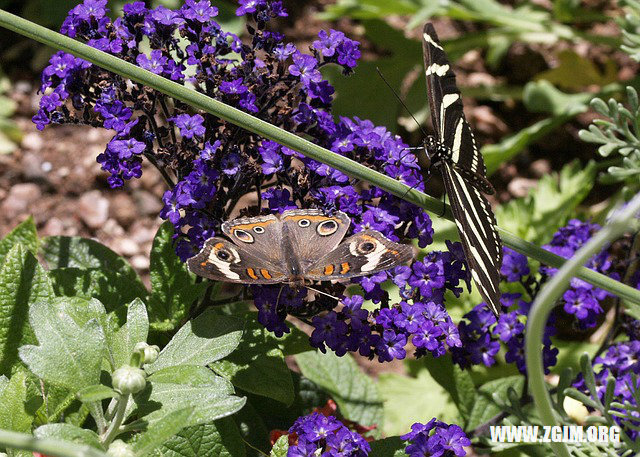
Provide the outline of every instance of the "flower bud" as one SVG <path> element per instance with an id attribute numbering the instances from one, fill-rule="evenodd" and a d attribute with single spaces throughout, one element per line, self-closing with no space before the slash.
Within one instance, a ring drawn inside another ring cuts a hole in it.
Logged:
<path id="1" fill-rule="evenodd" d="M 142 369 L 129 366 L 123 366 L 115 370 L 112 376 L 112 387 L 123 394 L 134 394 L 144 389 L 146 382 L 146 374 Z"/>
<path id="2" fill-rule="evenodd" d="M 128 444 L 123 441 L 118 439 L 113 441 L 109 446 L 107 453 L 109 456 L 116 457 L 134 457 L 135 453 L 132 446 Z"/>
<path id="3" fill-rule="evenodd" d="M 145 342 L 140 342 L 135 345 L 134 350 L 137 351 L 142 351 L 143 354 L 142 361 L 143 364 L 149 364 L 155 362 L 158 357 L 159 351 L 159 347 L 155 345 L 150 345 Z"/>

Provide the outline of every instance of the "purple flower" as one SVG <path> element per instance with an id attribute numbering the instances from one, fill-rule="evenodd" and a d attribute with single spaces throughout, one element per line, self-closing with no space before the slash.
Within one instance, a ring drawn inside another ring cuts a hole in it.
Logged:
<path id="1" fill-rule="evenodd" d="M 289 66 L 289 72 L 291 75 L 298 76 L 303 83 L 303 84 L 308 85 L 312 82 L 318 83 L 322 80 L 322 76 L 320 72 L 317 68 L 317 62 L 312 56 L 298 52 L 293 55 L 293 64 Z"/>
<path id="2" fill-rule="evenodd" d="M 140 54 L 137 56 L 136 61 L 140 67 L 150 71 L 155 74 L 162 74 L 164 70 L 164 67 L 167 63 L 167 57 L 163 55 L 161 50 L 151 50 L 150 58 L 144 54 Z"/>
<path id="3" fill-rule="evenodd" d="M 202 124 L 204 123 L 204 118 L 199 114 L 191 116 L 187 114 L 182 114 L 170 120 L 174 121 L 176 126 L 178 127 L 183 138 L 192 139 L 196 136 L 201 137 L 205 135 L 206 129 Z"/>
<path id="4" fill-rule="evenodd" d="M 242 78 L 238 78 L 231 81 L 223 81 L 219 87 L 220 91 L 226 94 L 242 94 L 248 91 L 247 87 L 242 84 L 243 81 Z"/>
<path id="5" fill-rule="evenodd" d="M 185 0 L 185 3 L 182 8 L 181 11 L 183 15 L 186 19 L 193 20 L 202 23 L 206 23 L 218 14 L 218 9 L 211 6 L 210 0 L 202 0 L 198 1 L 194 0 Z"/>
<path id="6" fill-rule="evenodd" d="M 92 20 L 90 18 L 99 19 L 105 16 L 107 11 L 106 7 L 107 3 L 107 0 L 86 0 L 81 4 L 76 6 L 73 11 L 76 16 L 80 19 L 87 21 Z"/>
<path id="7" fill-rule="evenodd" d="M 508 248 L 503 248 L 504 256 L 500 271 L 503 276 L 505 276 L 508 282 L 518 282 L 523 277 L 529 275 L 530 272 L 526 256 L 516 252 Z"/>
<path id="8" fill-rule="evenodd" d="M 240 16 L 244 15 L 248 13 L 252 13 L 256 12 L 257 8 L 266 4 L 266 0 L 239 0 L 240 7 L 236 9 L 235 15 Z"/>
<path id="9" fill-rule="evenodd" d="M 156 8 L 152 10 L 150 15 L 153 20 L 158 24 L 165 26 L 170 27 L 181 24 L 183 20 L 178 12 L 169 9 L 161 5 Z"/>
<path id="10" fill-rule="evenodd" d="M 134 138 L 130 138 L 126 140 L 112 140 L 109 144 L 109 149 L 115 153 L 121 158 L 130 158 L 134 154 L 140 154 L 146 149 L 146 145 L 142 142 L 138 141 Z"/>
<path id="11" fill-rule="evenodd" d="M 357 59 L 360 59 L 361 53 L 358 48 L 359 44 L 355 41 L 349 39 L 345 39 L 338 48 L 338 57 L 337 59 L 340 64 L 350 68 L 354 68 L 357 64 Z"/>
<path id="12" fill-rule="evenodd" d="M 345 37 L 344 33 L 331 29 L 328 34 L 325 30 L 321 30 L 318 35 L 320 39 L 313 42 L 312 47 L 321 53 L 324 57 L 330 57 L 334 55 L 337 47 L 341 44 Z"/>
<path id="13" fill-rule="evenodd" d="M 287 456 L 314 456 L 321 455 L 325 456 L 366 457 L 371 450 L 370 445 L 362 436 L 350 430 L 333 416 L 326 416 L 316 412 L 305 416 L 299 417 L 288 431 L 297 436 L 297 443 L 289 447 Z"/>

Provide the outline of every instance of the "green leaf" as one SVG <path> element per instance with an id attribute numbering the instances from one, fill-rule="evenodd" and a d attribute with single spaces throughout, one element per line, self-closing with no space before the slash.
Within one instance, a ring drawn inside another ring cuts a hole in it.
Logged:
<path id="1" fill-rule="evenodd" d="M 556 115 L 565 115 L 569 114 L 574 115 L 587 111 L 589 102 L 594 96 L 588 93 L 572 94 L 567 94 L 559 90 L 549 82 L 545 80 L 531 82 L 526 84 L 523 93 L 523 101 L 527 109 L 532 112 L 537 112 L 550 113 Z"/>
<path id="2" fill-rule="evenodd" d="M 472 377 L 468 370 L 464 370 L 452 362 L 451 357 L 448 355 L 436 359 L 431 357 L 425 358 L 424 363 L 433 379 L 443 388 L 448 392 L 451 398 L 456 405 L 459 413 L 464 420 L 468 420 L 476 397 L 476 391 Z"/>
<path id="3" fill-rule="evenodd" d="M 382 405 L 382 399 L 374 381 L 362 372 L 352 357 L 348 354 L 343 357 L 338 357 L 332 353 L 323 354 L 318 351 L 309 351 L 295 356 L 296 361 L 303 375 L 327 391 L 338 405 L 343 416 L 348 419 L 363 425 L 381 424 L 383 416 Z"/>
<path id="4" fill-rule="evenodd" d="M 10 251 L 12 247 L 18 243 L 22 244 L 24 248 L 35 256 L 37 254 L 38 244 L 37 232 L 33 217 L 31 216 L 16 227 L 0 241 L 0 267 L 4 261 L 6 254 Z"/>
<path id="5" fill-rule="evenodd" d="M 30 432 L 32 423 L 34 419 L 34 415 L 26 410 L 27 393 L 27 378 L 26 373 L 21 370 L 15 373 L 10 380 L 7 381 L 0 392 L 0 420 L 0 429 L 22 432 Z"/>
<path id="6" fill-rule="evenodd" d="M 573 92 L 583 90 L 593 85 L 604 86 L 617 81 L 617 64 L 611 59 L 606 60 L 602 71 L 597 67 L 593 61 L 581 56 L 571 49 L 567 49 L 559 52 L 557 56 L 558 63 L 554 68 L 541 72 L 536 75 L 536 80 L 545 80 L 554 85 Z"/>
<path id="7" fill-rule="evenodd" d="M 283 435 L 275 442 L 272 448 L 270 453 L 270 457 L 287 457 L 289 446 L 288 439 L 288 435 Z"/>
<path id="8" fill-rule="evenodd" d="M 75 287 L 80 292 L 90 293 L 92 292 L 104 294 L 107 299 L 101 298 L 102 302 L 109 307 L 109 305 L 117 306 L 129 302 L 137 297 L 144 298 L 147 293 L 143 283 L 135 271 L 126 260 L 107 247 L 94 240 L 78 237 L 53 236 L 44 238 L 41 247 L 41 251 L 51 270 L 65 269 L 69 268 L 88 271 L 83 274 L 73 270 L 68 270 L 64 273 L 59 273 L 62 291 L 72 291 Z M 110 281 L 118 281 L 118 288 L 110 287 Z M 118 300 L 118 295 L 125 296 L 117 303 L 112 303 Z M 82 284 L 83 280 L 89 282 L 89 286 Z"/>
<path id="9" fill-rule="evenodd" d="M 285 356 L 298 354 L 304 352 L 308 352 L 311 348 L 309 342 L 309 336 L 297 327 L 289 325 L 290 333 L 286 333 L 281 337 L 276 339 L 278 342 L 280 348 Z"/>
<path id="10" fill-rule="evenodd" d="M 378 380 L 380 392 L 384 400 L 384 411 L 385 421 L 383 431 L 385 435 L 397 435 L 405 433 L 410 430 L 410 426 L 416 422 L 425 423 L 434 417 L 446 422 L 450 422 L 456 419 L 456 408 L 446 391 L 433 379 L 427 370 L 423 369 L 418 372 L 416 377 L 410 377 L 392 373 L 381 373 Z"/>
<path id="11" fill-rule="evenodd" d="M 224 359 L 214 363 L 210 366 L 215 372 L 229 380 L 236 386 L 248 392 L 272 398 L 287 405 L 291 404 L 294 398 L 294 387 L 290 372 L 285 362 L 284 355 L 278 344 L 278 340 L 258 322 L 256 313 L 248 313 L 245 318 L 245 329 L 240 343 L 237 349 Z"/>
<path id="12" fill-rule="evenodd" d="M 595 163 L 591 162 L 583 168 L 578 161 L 573 161 L 563 167 L 559 174 L 545 175 L 538 183 L 537 188 L 531 190 L 526 197 L 513 200 L 497 208 L 496 217 L 500 227 L 528 241 L 538 244 L 542 244 L 548 241 L 556 230 L 564 224 L 574 210 L 586 196 L 594 185 L 596 168 Z"/>
<path id="13" fill-rule="evenodd" d="M 207 456 L 230 457 L 243 457 L 246 455 L 244 442 L 237 426 L 231 418 L 224 418 L 211 423 L 185 428 L 179 433 L 163 443 L 162 447 L 159 450 L 159 455 L 166 457 L 194 457 Z"/>
<path id="14" fill-rule="evenodd" d="M 407 455 L 405 452 L 405 444 L 399 437 L 396 436 L 374 441 L 370 443 L 371 448 L 371 452 L 369 453 L 369 457 L 403 457 Z"/>
<path id="15" fill-rule="evenodd" d="M 148 379 L 154 382 L 169 384 L 183 384 L 193 386 L 203 385 L 208 386 L 216 385 L 222 394 L 231 394 L 234 392 L 232 384 L 224 378 L 218 376 L 205 366 L 183 365 L 178 365 L 159 370 L 153 373 Z"/>
<path id="16" fill-rule="evenodd" d="M 40 301 L 31 306 L 29 313 L 29 321 L 40 345 L 36 346 L 32 345 L 22 346 L 19 351 L 20 357 L 34 374 L 48 382 L 66 387 L 75 392 L 85 387 L 99 384 L 101 367 L 105 345 L 105 337 L 100 324 L 97 319 L 91 319 L 83 326 L 79 326 L 68 314 L 60 312 L 58 308 L 51 303 Z"/>
<path id="17" fill-rule="evenodd" d="M 501 405 L 496 404 L 493 397 L 495 395 L 507 402 L 507 389 L 513 388 L 519 398 L 522 394 L 524 386 L 524 376 L 520 375 L 515 375 L 487 382 L 481 386 L 478 390 L 477 396 L 465 430 L 472 430 L 485 423 L 502 411 Z"/>
<path id="18" fill-rule="evenodd" d="M 144 416 L 143 420 L 151 424 L 161 420 L 165 412 L 186 408 L 193 412 L 182 426 L 186 427 L 208 423 L 235 413 L 244 406 L 247 399 L 228 395 L 228 382 L 220 377 L 218 382 L 209 385 L 203 384 L 193 385 L 155 382 L 151 376 L 144 391 L 133 398 L 138 407 L 138 415 Z"/>
<path id="19" fill-rule="evenodd" d="M 35 343 L 35 337 L 28 323 L 28 317 L 29 307 L 35 302 L 41 300 L 49 300 L 53 298 L 54 293 L 46 272 L 38 263 L 35 257 L 23 248 L 21 244 L 17 244 L 7 253 L 4 263 L 0 269 L 0 375 L 4 374 L 9 375 L 18 361 L 18 349 L 21 344 Z"/>
<path id="20" fill-rule="evenodd" d="M 114 334 L 111 345 L 114 363 L 114 367 L 117 368 L 129 363 L 134 350 L 135 345 L 140 342 L 146 342 L 149 328 L 149 321 L 145 305 L 140 299 L 136 299 L 128 305 L 127 314 L 127 322 Z"/>
<path id="21" fill-rule="evenodd" d="M 195 284 L 195 276 L 188 271 L 186 264 L 179 259 L 175 252 L 172 236 L 174 232 L 171 222 L 167 221 L 160 226 L 153 241 L 150 258 L 150 277 L 152 289 L 150 300 L 150 312 L 154 320 L 162 320 L 171 319 L 174 323 L 182 320 L 194 300 L 204 292 L 209 284 L 205 281 Z"/>
<path id="22" fill-rule="evenodd" d="M 56 423 L 54 424 L 48 424 L 38 427 L 34 432 L 34 436 L 37 438 L 52 438 L 61 439 L 79 444 L 85 444 L 101 450 L 105 450 L 103 446 L 100 443 L 99 437 L 94 431 L 81 428 L 77 426 L 66 423 Z"/>
<path id="23" fill-rule="evenodd" d="M 49 271 L 56 294 L 71 297 L 79 297 L 87 299 L 95 298 L 99 300 L 111 311 L 126 303 L 130 302 L 136 298 L 143 299 L 147 296 L 147 292 L 143 284 L 137 280 L 132 280 L 118 272 L 99 268 L 89 268 L 85 269 L 75 268 L 57 268 Z"/>
<path id="24" fill-rule="evenodd" d="M 163 443 L 184 428 L 192 413 L 189 408 L 182 408 L 163 414 L 162 418 L 153 423 L 148 426 L 147 430 L 140 434 L 133 445 L 135 455 L 141 457 L 147 455 L 156 449 Z"/>
<path id="25" fill-rule="evenodd" d="M 153 373 L 162 368 L 179 365 L 188 365 L 205 366 L 230 354 L 238 345 L 241 339 L 243 322 L 236 318 L 220 315 L 213 310 L 209 309 L 193 320 L 186 323 L 176 334 L 160 353 L 155 363 L 144 366 L 147 373 Z"/>
<path id="26" fill-rule="evenodd" d="M 84 388 L 77 392 L 77 397 L 81 402 L 85 403 L 89 403 L 99 401 L 108 398 L 114 398 L 118 396 L 117 392 L 116 392 L 111 388 L 107 386 L 98 384 L 98 385 L 89 386 Z"/>

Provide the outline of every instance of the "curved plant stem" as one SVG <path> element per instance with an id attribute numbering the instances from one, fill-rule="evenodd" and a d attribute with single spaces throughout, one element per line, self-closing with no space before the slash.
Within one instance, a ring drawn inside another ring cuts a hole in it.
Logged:
<path id="1" fill-rule="evenodd" d="M 41 453 L 51 457 L 109 457 L 106 453 L 87 445 L 82 445 L 50 438 L 36 438 L 31 435 L 4 430 L 0 429 L 0 448 L 9 448 Z"/>
<path id="2" fill-rule="evenodd" d="M 105 433 L 101 437 L 101 443 L 107 447 L 119 433 L 121 433 L 120 427 L 123 421 L 130 395 L 121 395 L 117 402 L 115 414 L 113 419 Z"/>
<path id="3" fill-rule="evenodd" d="M 103 68 L 155 89 L 174 98 L 241 127 L 242 128 L 297 151 L 310 158 L 326 164 L 356 179 L 368 182 L 407 201 L 435 214 L 440 214 L 442 207 L 441 202 L 392 178 L 324 148 L 303 138 L 274 126 L 265 121 L 180 84 L 162 77 L 116 57 L 0 9 L 0 26 L 60 50 L 74 54 Z M 574 270 L 575 275 L 592 284 L 625 299 L 640 305 L 640 291 L 584 267 Z M 504 245 L 557 269 L 564 264 L 565 260 L 531 243 L 527 242 L 504 230 L 498 228 Z M 451 208 L 447 205 L 444 217 L 452 221 Z"/>
<path id="4" fill-rule="evenodd" d="M 542 421 L 544 425 L 558 425 L 544 377 L 543 361 L 541 348 L 545 326 L 549 315 L 559 298 L 567 288 L 571 279 L 579 268 L 607 245 L 625 233 L 631 226 L 630 222 L 640 210 L 640 194 L 637 194 L 631 202 L 581 248 L 574 255 L 542 288 L 533 304 L 528 317 L 527 328 L 525 335 L 525 355 L 530 391 Z M 563 442 L 550 444 L 558 456 L 569 457 L 569 452 L 567 447 Z"/>

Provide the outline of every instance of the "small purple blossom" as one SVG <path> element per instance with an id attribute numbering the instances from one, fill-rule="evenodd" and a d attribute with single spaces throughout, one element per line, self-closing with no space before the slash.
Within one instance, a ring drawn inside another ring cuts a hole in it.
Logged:
<path id="1" fill-rule="evenodd" d="M 172 119 L 177 127 L 178 127 L 183 138 L 192 139 L 195 137 L 201 137 L 205 134 L 206 130 L 203 124 L 205 119 L 199 114 L 193 115 L 193 116 L 186 114 L 182 114 Z"/>

